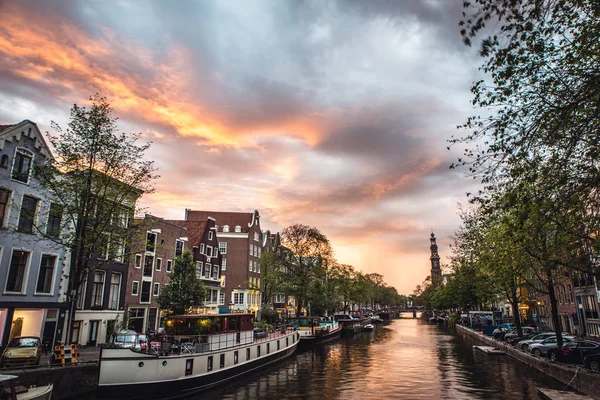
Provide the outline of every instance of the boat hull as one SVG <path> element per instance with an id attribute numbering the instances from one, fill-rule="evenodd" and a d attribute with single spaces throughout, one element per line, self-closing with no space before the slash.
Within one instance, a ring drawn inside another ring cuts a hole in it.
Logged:
<path id="1" fill-rule="evenodd" d="M 132 357 L 124 358 L 122 368 L 129 370 L 144 367 L 138 367 L 139 363 L 148 363 L 150 368 L 154 367 L 157 371 L 153 379 L 126 380 L 129 382 L 109 383 L 110 379 L 103 379 L 103 363 L 106 370 L 114 369 L 109 373 L 113 376 L 119 373 L 113 368 L 119 368 L 119 361 L 111 358 L 103 360 L 101 355 L 100 378 L 96 399 L 172 399 L 186 396 L 192 393 L 203 391 L 253 372 L 290 357 L 297 348 L 300 341 L 296 333 L 296 338 L 292 344 L 282 349 L 260 357 L 222 369 L 218 368 L 221 354 L 233 352 L 237 349 L 231 349 L 203 354 L 175 357 Z M 196 375 L 185 376 L 186 361 L 193 359 L 200 367 L 209 356 L 213 356 L 213 371 L 203 371 Z M 178 369 L 185 368 L 179 375 L 164 376 L 159 372 L 164 361 L 173 363 Z M 245 356 L 245 349 L 250 347 L 265 346 L 269 342 L 273 345 L 276 340 L 269 340 L 243 347 L 237 350 L 239 359 Z"/>
<path id="2" fill-rule="evenodd" d="M 328 334 L 317 336 L 300 336 L 300 345 L 306 345 L 316 343 L 321 343 L 339 338 L 342 331 L 342 327 L 338 325 L 338 328 L 329 332 Z"/>

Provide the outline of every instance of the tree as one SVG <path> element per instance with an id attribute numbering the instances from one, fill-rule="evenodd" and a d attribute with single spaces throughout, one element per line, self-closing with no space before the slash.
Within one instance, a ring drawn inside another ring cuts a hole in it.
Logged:
<path id="1" fill-rule="evenodd" d="M 177 256 L 174 261 L 173 272 L 169 275 L 172 282 L 164 287 L 157 300 L 161 309 L 168 310 L 171 315 L 179 315 L 187 313 L 193 308 L 202 307 L 206 294 L 206 289 L 201 279 L 196 276 L 195 263 L 191 251 L 184 251 L 181 255 Z"/>
<path id="2" fill-rule="evenodd" d="M 290 251 L 291 258 L 289 266 L 290 272 L 289 276 L 290 292 L 296 297 L 297 315 L 301 315 L 301 311 L 303 307 L 309 299 L 310 289 L 316 279 L 322 276 L 322 270 L 324 266 L 324 262 L 331 260 L 333 255 L 330 243 L 326 236 L 321 233 L 317 228 L 300 224 L 297 224 L 286 227 L 281 234 L 282 245 Z"/>
<path id="3" fill-rule="evenodd" d="M 90 98 L 91 108 L 73 105 L 68 126 L 65 130 L 53 121 L 52 126 L 57 134 L 48 136 L 56 157 L 36 170 L 38 179 L 57 202 L 56 212 L 59 216 L 62 234 L 56 239 L 71 251 L 71 264 L 68 278 L 67 299 L 72 307 L 68 316 L 66 338 L 69 339 L 75 314 L 75 305 L 81 293 L 81 288 L 91 271 L 101 266 L 99 259 L 116 259 L 122 262 L 126 260 L 127 242 L 132 232 L 130 221 L 134 214 L 136 201 L 142 194 L 152 192 L 151 182 L 155 178 L 153 161 L 144 161 L 143 157 L 150 144 L 136 145 L 141 135 L 137 133 L 132 134 L 118 133 L 117 118 L 112 116 L 112 109 L 105 98 L 96 95 Z"/>
<path id="4" fill-rule="evenodd" d="M 262 294 L 262 304 L 270 304 L 274 295 L 285 292 L 286 284 L 285 279 L 287 268 L 287 263 L 285 259 L 285 255 L 280 252 L 274 251 L 263 251 L 259 259 L 261 275 L 261 286 L 259 287 L 248 281 L 248 287 L 252 290 L 259 290 Z"/>

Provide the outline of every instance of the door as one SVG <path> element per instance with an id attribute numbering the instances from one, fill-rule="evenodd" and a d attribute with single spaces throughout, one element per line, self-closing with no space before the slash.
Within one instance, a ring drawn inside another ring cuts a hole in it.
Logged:
<path id="1" fill-rule="evenodd" d="M 70 344 L 79 344 L 79 336 L 81 324 L 82 321 L 74 321 L 73 323 L 71 337 Z"/>
<path id="2" fill-rule="evenodd" d="M 57 323 L 56 321 L 45 321 L 44 326 L 42 337 L 42 347 L 46 355 L 49 349 L 53 348 L 54 344 L 54 337 L 56 329 Z"/>
<path id="3" fill-rule="evenodd" d="M 89 324 L 88 337 L 87 345 L 90 346 L 96 346 L 97 340 L 98 330 L 100 322 L 99 320 L 90 320 Z"/>

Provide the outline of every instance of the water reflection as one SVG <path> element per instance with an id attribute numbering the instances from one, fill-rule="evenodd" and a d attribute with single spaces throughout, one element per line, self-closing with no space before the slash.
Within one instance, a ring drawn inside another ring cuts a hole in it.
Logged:
<path id="1" fill-rule="evenodd" d="M 374 332 L 364 332 L 338 341 L 297 352 L 292 358 L 245 379 L 229 384 L 224 388 L 191 396 L 188 400 L 212 398 L 239 399 L 357 399 L 374 398 L 425 399 L 539 399 L 535 387 L 539 385 L 560 389 L 563 385 L 505 356 L 491 356 L 472 350 L 472 343 L 442 331 L 435 326 L 413 319 L 395 320 L 389 325 L 377 327 Z"/>

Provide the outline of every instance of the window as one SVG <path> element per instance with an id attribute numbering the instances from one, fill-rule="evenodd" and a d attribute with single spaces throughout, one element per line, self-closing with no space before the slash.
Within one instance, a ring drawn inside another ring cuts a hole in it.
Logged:
<path id="1" fill-rule="evenodd" d="M 224 293 L 220 293 L 219 296 L 219 305 L 224 305 L 225 303 L 225 295 Z"/>
<path id="2" fill-rule="evenodd" d="M 230 230 L 228 225 L 224 225 L 223 228 L 223 232 L 229 232 Z"/>
<path id="3" fill-rule="evenodd" d="M 156 263 L 155 267 L 156 271 L 161 271 L 162 261 L 161 257 L 156 259 Z"/>
<path id="4" fill-rule="evenodd" d="M 214 280 L 218 280 L 219 278 L 219 268 L 218 264 L 214 264 L 212 267 L 212 279 Z"/>
<path id="5" fill-rule="evenodd" d="M 260 273 L 261 272 L 260 263 L 261 262 L 256 262 L 257 273 Z"/>
<path id="6" fill-rule="evenodd" d="M 238 364 L 239 359 L 238 358 L 238 351 L 234 351 L 234 364 Z"/>
<path id="7" fill-rule="evenodd" d="M 129 211 L 127 208 L 121 207 L 116 213 L 114 219 L 114 223 L 118 226 L 123 228 L 127 228 L 129 224 Z"/>
<path id="8" fill-rule="evenodd" d="M 207 371 L 212 371 L 213 369 L 213 356 L 209 356 L 207 359 Z"/>
<path id="9" fill-rule="evenodd" d="M 222 260 L 221 266 L 221 270 L 224 271 L 226 270 L 226 263 L 227 261 L 224 257 Z"/>
<path id="10" fill-rule="evenodd" d="M 98 237 L 98 241 L 96 245 L 96 249 L 97 257 L 100 259 L 106 260 L 108 259 L 108 255 L 109 235 L 104 233 L 103 233 Z"/>
<path id="11" fill-rule="evenodd" d="M 212 257 L 213 253 L 213 247 L 209 245 L 207 245 L 206 248 L 206 254 L 208 257 Z"/>
<path id="12" fill-rule="evenodd" d="M 153 296 L 159 296 L 159 293 L 160 283 L 154 283 L 153 290 Z"/>
<path id="13" fill-rule="evenodd" d="M 244 304 L 244 293 L 233 293 L 233 303 L 236 304 Z"/>
<path id="14" fill-rule="evenodd" d="M 9 156 L 5 154 L 6 155 L 2 155 L 0 163 L 0 167 L 5 169 L 8 168 Z"/>
<path id="15" fill-rule="evenodd" d="M 250 348 L 247 348 L 246 351 L 246 359 L 247 361 L 250 360 Z"/>
<path id="16" fill-rule="evenodd" d="M 278 340 L 277 343 L 277 350 L 280 350 L 280 340 Z"/>
<path id="17" fill-rule="evenodd" d="M 285 303 L 285 295 L 281 293 L 279 293 L 275 295 L 275 303 Z"/>
<path id="18" fill-rule="evenodd" d="M 36 294 L 51 294 L 52 289 L 52 285 L 57 257 L 53 255 L 43 254 L 41 260 L 36 287 Z"/>
<path id="19" fill-rule="evenodd" d="M 257 346 L 257 357 L 260 357 L 261 355 L 261 346 Z"/>
<path id="20" fill-rule="evenodd" d="M 150 302 L 150 298 L 151 282 L 149 281 L 143 281 L 142 284 L 141 292 L 140 303 L 148 303 Z"/>
<path id="21" fill-rule="evenodd" d="M 177 239 L 176 242 L 176 250 L 175 255 L 178 256 L 182 254 L 184 245 L 183 241 L 179 239 Z"/>
<path id="22" fill-rule="evenodd" d="M 257 264 L 257 262 L 255 261 L 253 261 L 253 271 L 256 272 L 258 271 Z"/>
<path id="23" fill-rule="evenodd" d="M 213 238 L 213 232 L 211 231 L 209 231 L 208 236 L 208 240 L 212 240 Z"/>
<path id="24" fill-rule="evenodd" d="M 214 247 L 213 252 L 213 257 L 218 257 L 218 248 L 216 247 Z"/>
<path id="25" fill-rule="evenodd" d="M 268 355 L 270 352 L 270 343 L 267 343 L 266 346 L 266 351 Z"/>
<path id="26" fill-rule="evenodd" d="M 254 235 L 254 241 L 259 241 L 259 236 L 258 232 L 254 232 L 253 237 Z"/>
<path id="27" fill-rule="evenodd" d="M 253 246 L 253 256 L 257 257 L 258 253 L 258 246 Z"/>
<path id="28" fill-rule="evenodd" d="M 219 252 L 222 254 L 226 254 L 227 252 L 227 242 L 219 242 Z"/>
<path id="29" fill-rule="evenodd" d="M 77 291 L 77 300 L 76 307 L 79 309 L 83 309 L 84 305 L 86 292 L 88 280 L 87 275 L 79 287 Z"/>
<path id="30" fill-rule="evenodd" d="M 211 264 L 207 263 L 206 262 L 204 269 L 204 277 L 205 279 L 209 279 L 211 275 Z"/>
<path id="31" fill-rule="evenodd" d="M 147 232 L 146 243 L 146 251 L 149 252 L 154 253 L 155 251 L 156 246 L 157 234 L 153 232 Z"/>
<path id="32" fill-rule="evenodd" d="M 220 368 L 224 368 L 225 364 L 225 354 L 220 354 Z"/>
<path id="33" fill-rule="evenodd" d="M 17 229 L 22 232 L 31 233 L 33 228 L 34 217 L 37 206 L 37 199 L 29 196 L 24 195 L 22 201 L 21 209 L 19 217 L 18 225 Z"/>
<path id="34" fill-rule="evenodd" d="M 17 250 L 13 250 L 6 285 L 6 292 L 11 292 L 20 293 L 24 291 L 24 284 L 25 274 L 30 254 L 29 252 Z"/>
<path id="35" fill-rule="evenodd" d="M 120 285 L 121 287 L 121 273 L 111 273 L 111 278 L 109 296 L 109 300 L 108 309 L 113 310 L 119 310 Z"/>
<path id="36" fill-rule="evenodd" d="M 196 262 L 196 276 L 197 278 L 201 278 L 202 277 L 203 269 L 203 263 L 201 262 Z"/>
<path id="37" fill-rule="evenodd" d="M 139 292 L 139 281 L 133 281 L 132 284 L 132 294 L 133 296 L 137 296 Z"/>
<path id="38" fill-rule="evenodd" d="M 113 254 L 115 262 L 116 261 L 122 263 L 124 262 L 125 251 L 125 247 L 122 239 L 115 239 L 113 244 L 112 242 L 113 250 L 114 254 Z"/>
<path id="39" fill-rule="evenodd" d="M 166 269 L 167 272 L 171 272 L 172 270 L 172 260 L 167 260 Z"/>
<path id="40" fill-rule="evenodd" d="M 258 247 L 258 257 L 262 256 L 261 255 L 261 247 Z"/>
<path id="41" fill-rule="evenodd" d="M 12 170 L 12 179 L 20 182 L 27 183 L 29 182 L 29 179 L 31 170 L 33 157 L 33 153 L 25 149 L 18 148 L 17 147 Z"/>
<path id="42" fill-rule="evenodd" d="M 94 271 L 94 277 L 92 289 L 92 307 L 101 307 L 103 304 L 103 295 L 104 287 L 105 271 Z"/>
<path id="43" fill-rule="evenodd" d="M 192 374 L 193 372 L 193 365 L 194 359 L 187 359 L 186 362 L 185 371 L 185 375 L 187 376 Z"/>
<path id="44" fill-rule="evenodd" d="M 57 204 L 51 204 L 49 212 L 48 219 L 46 234 L 52 237 L 59 237 L 60 233 L 60 229 L 62 216 L 63 212 L 63 207 Z"/>
<path id="45" fill-rule="evenodd" d="M 8 208 L 9 201 L 11 192 L 6 189 L 0 188 L 0 227 L 1 227 L 5 226 L 7 222 Z"/>
<path id="46" fill-rule="evenodd" d="M 241 232 L 241 226 L 237 225 L 239 226 L 235 226 L 235 232 Z"/>
<path id="47" fill-rule="evenodd" d="M 286 347 L 290 346 L 289 345 L 289 339 L 290 338 L 286 337 Z"/>
<path id="48" fill-rule="evenodd" d="M 144 277 L 152 277 L 153 271 L 154 257 L 152 256 L 146 255 L 145 258 L 143 274 Z"/>
<path id="49" fill-rule="evenodd" d="M 200 254 L 204 254 L 205 248 L 205 247 L 204 243 L 201 243 L 200 246 Z"/>
<path id="50" fill-rule="evenodd" d="M 135 257 L 135 268 L 141 268 L 142 260 L 142 255 L 140 254 L 136 254 Z"/>
<path id="51" fill-rule="evenodd" d="M 254 245 L 251 244 L 249 247 L 249 255 L 251 255 L 252 257 L 253 253 L 253 249 Z"/>
<path id="52" fill-rule="evenodd" d="M 216 303 L 218 298 L 219 292 L 218 290 L 212 290 L 211 293 L 211 301 L 212 303 Z"/>
<path id="53" fill-rule="evenodd" d="M 253 269 L 253 262 L 251 261 L 249 261 L 249 271 L 253 272 L 252 271 Z"/>

